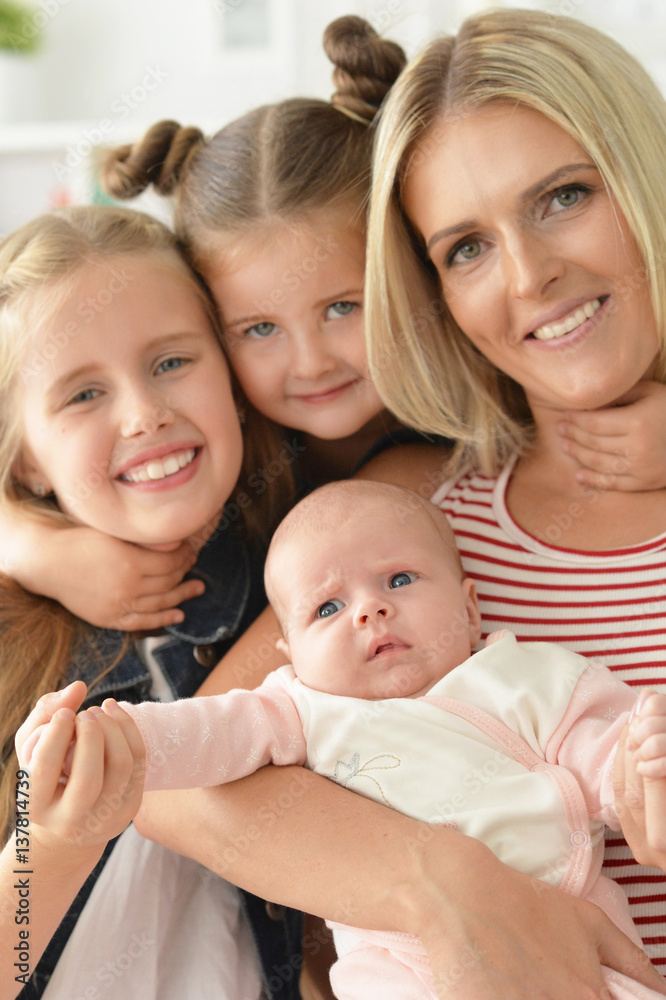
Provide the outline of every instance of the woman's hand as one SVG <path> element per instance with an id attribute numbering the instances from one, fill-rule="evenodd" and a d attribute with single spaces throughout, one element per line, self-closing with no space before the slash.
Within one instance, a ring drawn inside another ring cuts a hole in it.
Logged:
<path id="1" fill-rule="evenodd" d="M 437 889 L 435 879 L 430 878 L 429 900 L 422 895 L 414 905 L 420 916 L 414 928 L 427 950 L 440 998 L 463 1000 L 575 1000 L 607 996 L 600 965 L 610 967 L 666 995 L 666 986 L 643 952 L 622 933 L 598 907 L 505 866 L 482 844 L 456 834 L 461 842 L 457 851 L 457 877 L 447 893 Z M 414 900 L 414 888 L 409 886 L 405 894 Z"/>
<path id="2" fill-rule="evenodd" d="M 157 551 L 122 541 L 87 527 L 57 528 L 47 524 L 13 518 L 13 532 L 24 533 L 24 543 L 19 545 L 15 534 L 9 573 L 27 589 L 55 599 L 78 617 L 98 627 L 134 631 L 152 631 L 182 621 L 184 616 L 178 605 L 202 593 L 205 585 L 199 580 L 181 580 L 195 562 L 196 555 L 186 541 L 167 550 Z"/>
<path id="3" fill-rule="evenodd" d="M 582 466 L 575 476 L 578 481 L 598 489 L 625 491 L 648 491 L 666 487 L 666 386 L 651 380 L 638 383 L 625 404 L 595 411 L 568 413 L 565 421 L 558 425 L 558 431 L 563 439 L 561 448 Z"/>

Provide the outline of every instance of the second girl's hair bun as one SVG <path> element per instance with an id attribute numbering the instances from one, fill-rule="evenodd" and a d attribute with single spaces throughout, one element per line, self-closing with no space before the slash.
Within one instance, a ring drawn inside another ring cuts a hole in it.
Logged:
<path id="1" fill-rule="evenodd" d="M 171 194 L 175 189 L 193 150 L 205 143 L 204 135 L 198 128 L 182 126 L 174 121 L 165 120 L 157 123 L 150 128 L 143 138 L 135 143 L 116 148 L 108 154 L 102 166 L 101 175 L 102 185 L 110 196 L 120 199 L 133 198 L 152 185 L 163 195 Z"/>
<path id="2" fill-rule="evenodd" d="M 336 91 L 331 100 L 333 105 L 369 123 L 373 120 L 380 105 L 406 63 L 405 53 L 397 43 L 381 38 L 370 24 L 362 18 L 350 15 L 335 20 L 325 29 L 323 41 L 325 52 L 334 65 L 333 80 Z"/>

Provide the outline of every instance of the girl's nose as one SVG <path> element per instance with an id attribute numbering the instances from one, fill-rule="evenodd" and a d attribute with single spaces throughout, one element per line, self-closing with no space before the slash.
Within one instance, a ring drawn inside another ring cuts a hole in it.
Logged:
<path id="1" fill-rule="evenodd" d="M 119 404 L 122 408 L 121 425 L 121 430 L 124 436 L 131 437 L 141 435 L 152 436 L 159 430 L 172 424 L 174 419 L 173 411 L 169 406 L 168 401 L 162 394 L 153 392 L 147 387 L 135 387 L 130 390 L 119 400 Z"/>
<path id="2" fill-rule="evenodd" d="M 294 339 L 291 358 L 292 375 L 303 380 L 314 380 L 334 370 L 336 366 L 336 361 L 327 348 L 324 337 L 317 331 L 309 331 Z"/>

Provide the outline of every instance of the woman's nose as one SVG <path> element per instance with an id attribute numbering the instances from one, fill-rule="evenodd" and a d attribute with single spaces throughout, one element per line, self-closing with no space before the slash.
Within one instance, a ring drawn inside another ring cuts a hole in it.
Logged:
<path id="1" fill-rule="evenodd" d="M 504 251 L 504 270 L 508 288 L 517 298 L 534 300 L 542 297 L 548 286 L 564 274 L 564 262 L 557 255 L 547 239 L 536 234 L 531 234 L 527 227 L 506 240 Z"/>

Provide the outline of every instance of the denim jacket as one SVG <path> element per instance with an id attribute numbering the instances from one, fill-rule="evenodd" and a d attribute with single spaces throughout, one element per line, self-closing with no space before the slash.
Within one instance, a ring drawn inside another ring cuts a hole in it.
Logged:
<path id="1" fill-rule="evenodd" d="M 262 576 L 264 552 L 252 552 L 228 527 L 213 535 L 201 551 L 189 577 L 202 579 L 207 584 L 204 594 L 183 604 L 184 622 L 166 629 L 171 638 L 153 652 L 175 697 L 188 697 L 194 694 L 212 668 L 266 605 Z M 269 903 L 241 890 L 241 901 L 261 959 L 264 993 L 271 1000 L 299 1000 L 298 982 L 301 959 L 302 915 L 296 911 Z M 114 662 L 126 641 L 125 633 L 108 630 L 91 629 L 88 638 L 76 651 L 67 681 L 82 679 L 90 686 L 85 706 L 99 704 L 107 697 L 136 702 L 150 699 L 152 677 L 132 643 L 118 662 L 96 682 L 105 665 Z M 87 880 L 45 951 L 27 986 L 20 993 L 19 1000 L 36 1000 L 41 996 L 80 913 L 116 841 L 108 845 L 102 858 Z"/>

